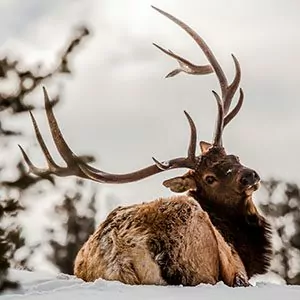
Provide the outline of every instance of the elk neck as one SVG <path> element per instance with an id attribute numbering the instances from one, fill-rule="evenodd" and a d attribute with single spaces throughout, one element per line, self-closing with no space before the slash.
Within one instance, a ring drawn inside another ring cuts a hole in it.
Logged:
<path id="1" fill-rule="evenodd" d="M 255 212 L 247 213 L 246 210 L 240 207 L 240 211 L 229 206 L 216 203 L 210 199 L 204 198 L 200 190 L 189 191 L 189 195 L 193 197 L 209 215 L 212 223 L 222 235 L 227 243 L 229 243 L 239 254 L 244 264 L 247 274 L 249 278 L 256 274 L 263 274 L 269 269 L 272 254 L 271 233 L 271 227 L 265 218 L 259 214 L 255 207 L 251 196 L 246 197 L 240 201 L 249 204 L 250 203 L 255 210 Z"/>

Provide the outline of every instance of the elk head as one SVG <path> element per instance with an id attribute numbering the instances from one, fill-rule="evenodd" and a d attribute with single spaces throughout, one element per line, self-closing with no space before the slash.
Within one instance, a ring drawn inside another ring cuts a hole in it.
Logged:
<path id="1" fill-rule="evenodd" d="M 212 143 L 200 142 L 200 154 L 196 156 L 196 148 L 197 140 L 195 124 L 189 114 L 185 112 L 191 131 L 187 156 L 171 159 L 162 163 L 153 158 L 154 164 L 140 170 L 126 174 L 111 174 L 95 168 L 89 165 L 73 153 L 63 137 L 53 113 L 52 106 L 44 87 L 44 95 L 46 112 L 53 139 L 59 152 L 66 163 L 66 167 L 58 166 L 52 158 L 45 144 L 35 119 L 30 113 L 37 138 L 49 166 L 45 169 L 37 168 L 28 157 L 24 150 L 20 147 L 25 160 L 33 174 L 40 176 L 45 176 L 52 174 L 59 176 L 68 176 L 72 175 L 102 183 L 126 183 L 140 180 L 158 173 L 169 170 L 179 168 L 189 169 L 188 173 L 180 177 L 173 178 L 165 181 L 164 185 L 175 192 L 196 191 L 204 198 L 221 205 L 238 206 L 243 199 L 249 198 L 258 187 L 260 178 L 256 172 L 242 165 L 237 156 L 226 154 L 222 141 L 222 134 L 224 129 L 240 111 L 244 97 L 242 89 L 239 89 L 239 98 L 234 108 L 230 109 L 232 101 L 240 83 L 241 71 L 238 60 L 232 55 L 236 72 L 235 77 L 230 85 L 220 65 L 211 50 L 205 42 L 192 28 L 173 16 L 157 8 L 153 8 L 177 24 L 191 36 L 202 50 L 209 61 L 210 65 L 198 66 L 171 51 L 154 44 L 159 49 L 179 62 L 179 67 L 166 76 L 171 77 L 181 72 L 197 75 L 215 72 L 221 89 L 221 96 L 213 90 L 213 94 L 216 101 L 218 110 L 216 127 Z"/>

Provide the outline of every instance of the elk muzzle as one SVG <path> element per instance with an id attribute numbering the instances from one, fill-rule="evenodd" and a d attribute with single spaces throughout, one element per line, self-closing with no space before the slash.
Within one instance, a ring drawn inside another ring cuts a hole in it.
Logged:
<path id="1" fill-rule="evenodd" d="M 246 168 L 248 169 L 243 169 L 241 173 L 239 178 L 239 182 L 241 185 L 243 187 L 247 189 L 257 185 L 258 186 L 260 179 L 260 178 L 256 171 Z"/>

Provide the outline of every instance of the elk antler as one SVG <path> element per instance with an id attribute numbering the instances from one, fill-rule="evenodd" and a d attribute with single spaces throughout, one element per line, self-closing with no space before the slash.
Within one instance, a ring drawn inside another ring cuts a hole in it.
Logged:
<path id="1" fill-rule="evenodd" d="M 196 128 L 194 122 L 187 112 L 184 112 L 188 120 L 191 131 L 187 157 L 183 157 L 175 158 L 165 162 L 160 162 L 153 158 L 155 164 L 131 173 L 125 174 L 113 174 L 102 171 L 90 166 L 79 157 L 74 154 L 64 139 L 54 115 L 52 106 L 45 88 L 43 88 L 44 94 L 46 112 L 48 121 L 53 139 L 58 151 L 65 162 L 67 166 L 63 167 L 56 164 L 51 155 L 43 139 L 34 116 L 30 113 L 37 139 L 47 161 L 48 168 L 37 168 L 31 161 L 26 153 L 19 145 L 25 161 L 29 167 L 29 171 L 38 176 L 45 176 L 52 174 L 63 177 L 72 175 L 104 183 L 126 183 L 140 180 L 166 170 L 181 168 L 197 169 L 201 156 L 195 156 L 196 146 Z M 201 37 L 197 33 L 184 23 L 171 15 L 157 8 L 152 7 L 173 21 L 186 31 L 198 44 L 207 57 L 211 65 L 201 66 L 196 65 L 168 50 L 166 50 L 155 44 L 154 45 L 168 55 L 174 58 L 179 62 L 180 68 L 173 71 L 166 76 L 171 77 L 182 71 L 189 74 L 208 74 L 214 71 L 218 78 L 221 88 L 222 98 L 215 92 L 214 93 L 218 106 L 218 116 L 216 129 L 214 137 L 214 146 L 222 146 L 222 132 L 225 126 L 234 118 L 241 108 L 243 101 L 243 93 L 240 88 L 240 97 L 235 107 L 229 112 L 230 105 L 233 97 L 239 85 L 241 72 L 237 59 L 233 56 L 236 70 L 236 74 L 233 81 L 229 86 L 224 73 L 212 52 Z"/>
<path id="2" fill-rule="evenodd" d="M 140 180 L 168 169 L 181 168 L 195 169 L 197 157 L 195 156 L 196 144 L 196 128 L 194 122 L 187 112 L 184 112 L 188 120 L 191 131 L 190 140 L 187 157 L 175 158 L 163 163 L 158 162 L 154 157 L 155 164 L 132 173 L 124 174 L 113 174 L 107 173 L 92 167 L 74 154 L 64 139 L 54 115 L 52 106 L 45 88 L 43 88 L 46 112 L 49 125 L 53 139 L 58 151 L 65 162 L 67 166 L 65 167 L 58 166 L 54 161 L 45 143 L 33 114 L 30 113 L 37 140 L 45 156 L 48 166 L 46 169 L 36 167 L 31 161 L 23 148 L 19 145 L 24 158 L 29 168 L 29 171 L 38 176 L 46 176 L 50 174 L 54 174 L 61 177 L 70 176 L 74 175 L 83 178 L 89 179 L 103 183 L 126 183 Z"/>
<path id="3" fill-rule="evenodd" d="M 243 103 L 244 94 L 240 87 L 240 95 L 236 106 L 229 112 L 232 100 L 236 92 L 240 82 L 241 76 L 241 71 L 239 63 L 235 56 L 232 55 L 236 71 L 235 77 L 230 85 L 228 85 L 228 81 L 225 74 L 213 53 L 204 40 L 190 27 L 175 17 L 164 11 L 153 6 L 152 7 L 157 11 L 171 20 L 178 25 L 192 37 L 202 50 L 210 63 L 213 70 L 216 74 L 221 88 L 221 98 L 214 90 L 213 93 L 217 101 L 218 109 L 218 114 L 217 123 L 214 135 L 213 142 L 214 146 L 222 146 L 222 132 L 225 127 L 238 113 Z M 197 66 L 179 56 L 174 54 L 171 50 L 167 50 L 156 44 L 154 44 L 157 48 L 178 61 L 181 67 L 180 69 L 176 69 L 168 74 L 166 77 L 171 77 L 176 75 L 181 71 L 190 74 L 205 74 L 212 73 L 208 66 Z"/>

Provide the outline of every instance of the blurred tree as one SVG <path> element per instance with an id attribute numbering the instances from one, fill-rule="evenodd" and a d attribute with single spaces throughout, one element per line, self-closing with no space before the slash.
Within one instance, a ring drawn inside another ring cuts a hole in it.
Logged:
<path id="1" fill-rule="evenodd" d="M 55 233 L 52 228 L 48 229 L 50 236 L 50 244 L 52 248 L 52 251 L 48 258 L 62 272 L 66 274 L 73 274 L 74 261 L 78 252 L 84 243 L 95 230 L 95 222 L 96 210 L 95 205 L 96 195 L 95 191 L 88 200 L 88 202 L 84 199 L 83 194 L 79 192 L 79 188 L 83 185 L 83 181 L 79 178 L 76 182 L 77 188 L 73 192 L 65 194 L 62 204 L 56 205 L 55 208 L 55 215 L 59 216 L 61 220 L 62 228 L 57 229 L 60 231 L 64 231 L 65 235 L 62 241 L 58 241 L 55 237 Z M 83 212 L 79 213 L 78 204 L 81 204 Z"/>
<path id="2" fill-rule="evenodd" d="M 17 286 L 7 279 L 8 269 L 10 265 L 24 267 L 28 266 L 28 258 L 40 245 L 36 245 L 27 253 L 27 257 L 16 258 L 15 253 L 25 245 L 25 239 L 21 228 L 17 225 L 17 215 L 20 210 L 25 210 L 26 208 L 22 200 L 23 195 L 28 189 L 45 180 L 49 182 L 55 187 L 55 180 L 51 175 L 46 178 L 35 177 L 28 174 L 27 170 L 21 159 L 13 166 L 7 166 L 7 158 L 0 162 L 0 188 L 1 188 L 0 211 L 0 289 Z M 10 118 L 17 118 L 19 114 L 35 109 L 32 105 L 26 103 L 26 99 L 38 88 L 47 81 L 62 74 L 72 74 L 72 69 L 70 63 L 70 57 L 76 48 L 90 33 L 88 29 L 84 26 L 77 29 L 58 58 L 56 66 L 47 72 L 42 71 L 41 66 L 33 67 L 21 67 L 21 62 L 12 58 L 7 56 L 0 58 L 0 110 L 1 114 L 8 114 Z M 79 227 L 92 228 L 91 221 L 94 216 L 87 218 L 77 216 L 77 210 L 75 206 L 82 198 L 81 194 L 77 192 L 75 199 L 68 199 L 65 194 L 65 199 L 61 209 L 57 209 L 58 213 L 64 213 L 66 223 L 61 227 L 67 231 L 68 239 L 66 245 L 58 245 L 52 240 L 53 253 L 51 260 L 64 270 L 69 270 L 62 262 L 67 256 L 65 252 L 72 252 L 71 256 L 74 257 L 75 248 L 69 244 L 74 245 L 74 239 L 79 245 L 84 237 L 75 235 L 80 232 Z M 15 137 L 25 135 L 21 131 L 13 130 L 6 128 L 3 124 L 3 117 L 1 117 L 0 124 L 0 151 L 4 152 L 5 149 L 11 147 L 10 143 Z M 5 92 L 1 87 L 1 83 L 9 81 L 13 76 L 13 82 L 10 84 L 15 87 L 9 92 Z M 6 180 L 3 174 L 8 168 L 10 173 L 17 173 L 15 180 Z M 52 102 L 52 105 L 56 105 L 61 97 L 57 95 Z M 90 156 L 85 156 L 89 162 L 95 160 Z M 75 192 L 78 185 L 78 181 L 74 186 Z M 94 195 L 89 202 L 94 203 Z"/>
<path id="3" fill-rule="evenodd" d="M 8 270 L 10 265 L 9 261 L 12 255 L 13 250 L 18 246 L 20 241 L 23 242 L 23 240 L 18 236 L 19 232 L 18 230 L 11 230 L 11 228 L 4 228 L 6 229 L 0 227 L 0 292 L 6 289 L 17 288 L 18 284 L 8 279 Z M 11 199 L 7 199 L 0 202 L 0 223 L 6 215 L 11 216 L 16 214 L 22 208 L 17 201 Z"/>
<path id="4" fill-rule="evenodd" d="M 267 197 L 264 202 L 259 205 L 261 209 L 271 222 L 273 226 L 276 235 L 275 240 L 279 240 L 279 245 L 276 245 L 275 250 L 275 259 L 271 270 L 278 274 L 285 280 L 287 284 L 300 284 L 300 214 L 300 189 L 298 185 L 273 179 L 267 181 L 263 181 L 263 186 L 267 193 Z"/>

